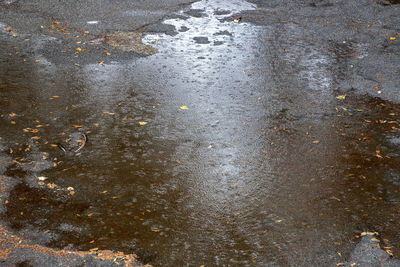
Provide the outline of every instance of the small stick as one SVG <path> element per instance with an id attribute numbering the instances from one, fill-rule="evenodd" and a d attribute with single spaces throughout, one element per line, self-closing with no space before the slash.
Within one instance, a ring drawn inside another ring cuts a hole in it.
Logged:
<path id="1" fill-rule="evenodd" d="M 65 153 L 66 153 L 66 149 L 60 144 L 57 144 L 58 148 L 64 152 Z"/>
<path id="2" fill-rule="evenodd" d="M 87 137 L 86 134 L 82 133 L 83 139 L 83 140 L 82 144 L 73 152 L 77 153 L 84 147 L 87 141 Z"/>

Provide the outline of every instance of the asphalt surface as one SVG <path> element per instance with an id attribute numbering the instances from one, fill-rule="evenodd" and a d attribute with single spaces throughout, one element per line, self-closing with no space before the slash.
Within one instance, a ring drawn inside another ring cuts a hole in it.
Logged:
<path id="1" fill-rule="evenodd" d="M 400 154 L 400 118 L 400 6 L 397 1 L 382 0 L 340 1 L 336 0 L 252 1 L 83 1 L 2 1 L 0 9 L 0 203 L 1 223 L 0 265 L 9 266 L 134 266 L 142 264 L 163 266 L 399 266 L 399 262 Z"/>

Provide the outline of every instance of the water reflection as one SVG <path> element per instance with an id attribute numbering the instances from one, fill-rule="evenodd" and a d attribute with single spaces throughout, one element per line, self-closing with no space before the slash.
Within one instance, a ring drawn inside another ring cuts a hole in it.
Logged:
<path id="1" fill-rule="evenodd" d="M 30 182 L 37 175 L 44 175 L 57 186 L 57 192 L 35 185 L 34 189 L 22 184 L 14 189 L 7 214 L 10 224 L 17 229 L 34 227 L 52 232 L 56 237 L 47 243 L 53 246 L 86 249 L 95 247 L 119 250 L 139 254 L 142 260 L 159 266 L 176 265 L 287 265 L 334 264 L 340 260 L 337 246 L 347 241 L 359 227 L 365 225 L 357 211 L 350 211 L 337 206 L 348 186 L 342 179 L 354 164 L 342 162 L 343 146 L 352 142 L 337 133 L 343 126 L 335 108 L 340 105 L 332 92 L 334 81 L 340 78 L 331 66 L 338 58 L 323 44 L 318 46 L 302 27 L 286 22 L 269 28 L 234 22 L 232 14 L 256 8 L 245 1 L 208 1 L 202 0 L 181 13 L 187 19 L 173 19 L 165 21 L 180 30 L 177 35 L 147 35 L 144 41 L 158 48 L 159 53 L 133 62 L 113 62 L 104 66 L 89 64 L 73 70 L 67 77 L 62 66 L 25 66 L 33 75 L 28 77 L 17 71 L 15 83 L 27 85 L 16 93 L 10 84 L 2 85 L 12 97 L 20 97 L 30 91 L 35 97 L 23 100 L 36 106 L 35 110 L 21 110 L 19 104 L 8 104 L 1 107 L 2 115 L 14 110 L 25 115 L 14 128 L 6 127 L 8 141 L 17 135 L 21 144 L 32 136 L 20 136 L 22 128 L 46 121 L 51 126 L 41 129 L 40 151 L 47 151 L 59 165 L 41 173 L 29 173 L 25 179 Z M 74 132 L 87 132 L 90 141 L 80 155 L 66 155 L 49 144 L 61 141 Z M 25 197 L 29 204 L 22 207 L 18 203 L 20 197 Z M 69 194 L 67 187 L 73 187 L 75 194 Z M 57 94 L 61 99 L 48 99 Z M 179 109 L 183 105 L 189 106 L 187 110 Z"/>

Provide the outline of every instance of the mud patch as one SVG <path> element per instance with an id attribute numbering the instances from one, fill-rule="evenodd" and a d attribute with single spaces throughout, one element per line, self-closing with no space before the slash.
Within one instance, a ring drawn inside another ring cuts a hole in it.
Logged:
<path id="1" fill-rule="evenodd" d="M 136 259 L 137 256 L 133 254 L 124 254 L 120 252 L 112 252 L 108 250 L 98 250 L 95 248 L 89 251 L 76 251 L 58 250 L 52 249 L 38 245 L 32 245 L 25 241 L 25 240 L 15 236 L 2 226 L 0 224 L 0 262 L 2 266 L 22 266 L 19 264 L 30 264 L 33 266 L 111 266 L 143 266 Z"/>
<path id="2" fill-rule="evenodd" d="M 106 42 L 106 43 L 115 48 L 119 49 L 123 51 L 131 52 L 131 51 L 141 55 L 152 55 L 158 53 L 157 49 L 149 45 L 147 45 L 142 42 L 143 34 L 139 32 L 117 32 L 110 35 Z"/>

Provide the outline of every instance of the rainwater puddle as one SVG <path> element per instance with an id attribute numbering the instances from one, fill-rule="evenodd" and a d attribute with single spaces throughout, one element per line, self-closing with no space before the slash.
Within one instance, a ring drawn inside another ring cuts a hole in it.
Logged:
<path id="1" fill-rule="evenodd" d="M 10 147 L 14 162 L 5 172 L 20 182 L 11 193 L 4 217 L 13 228 L 28 237 L 47 232 L 41 242 L 52 247 L 85 250 L 96 248 L 109 249 L 138 254 L 142 262 L 160 266 L 266 266 L 289 266 L 335 265 L 349 255 L 357 242 L 355 235 L 363 231 L 378 231 L 390 241 L 399 239 L 392 230 L 398 227 L 399 180 L 398 155 L 396 151 L 399 107 L 379 100 L 347 96 L 344 100 L 337 99 L 338 94 L 333 85 L 343 71 L 337 57 L 324 46 L 315 44 L 294 24 L 281 24 L 262 27 L 233 21 L 241 11 L 256 8 L 245 1 L 204 1 L 195 3 L 181 14 L 187 19 L 173 19 L 163 22 L 175 26 L 179 33 L 175 36 L 161 35 L 148 35 L 142 40 L 158 49 L 157 54 L 126 63 L 114 62 L 105 65 L 89 64 L 67 74 L 64 68 L 30 65 L 4 64 L 1 98 L 2 140 Z M 76 142 L 66 154 L 60 150 L 57 144 L 70 144 Z M 88 136 L 85 146 L 76 153 L 83 132 Z"/>

